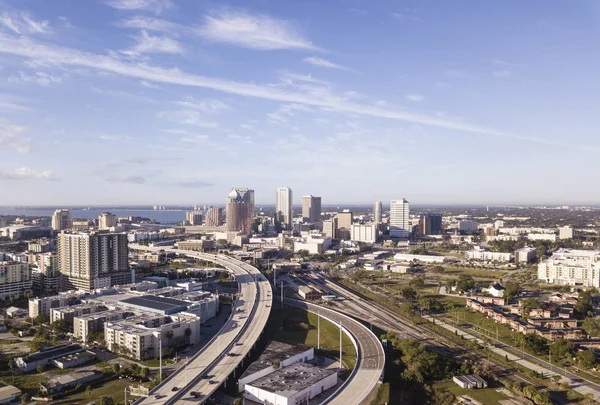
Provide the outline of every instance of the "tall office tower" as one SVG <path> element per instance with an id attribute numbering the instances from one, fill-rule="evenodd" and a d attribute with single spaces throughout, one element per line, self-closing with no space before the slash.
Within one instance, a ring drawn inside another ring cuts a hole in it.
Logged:
<path id="1" fill-rule="evenodd" d="M 407 238 L 410 234 L 409 211 L 409 201 L 405 199 L 400 199 L 398 200 L 392 200 L 390 203 L 390 237 Z"/>
<path id="2" fill-rule="evenodd" d="M 190 211 L 186 212 L 186 220 L 190 225 L 195 226 L 202 225 L 202 213 L 197 211 Z"/>
<path id="3" fill-rule="evenodd" d="M 438 235 L 442 234 L 442 215 L 438 213 L 420 213 L 419 227 L 421 235 Z"/>
<path id="4" fill-rule="evenodd" d="M 380 200 L 376 200 L 374 204 L 373 212 L 374 216 L 374 221 L 377 225 L 378 224 L 382 223 L 382 214 L 383 210 L 382 203 Z"/>
<path id="5" fill-rule="evenodd" d="M 206 212 L 205 221 L 205 225 L 207 226 L 214 227 L 221 226 L 223 225 L 223 221 L 222 208 L 217 207 L 213 207 Z"/>
<path id="6" fill-rule="evenodd" d="M 128 243 L 127 234 L 123 233 L 67 233 L 63 231 L 58 237 L 58 268 L 62 278 L 62 290 L 80 290 L 88 292 L 97 289 L 122 284 L 132 283 L 132 274 L 129 269 L 128 262 Z"/>
<path id="7" fill-rule="evenodd" d="M 67 229 L 71 229 L 73 225 L 73 220 L 70 211 L 67 209 L 61 209 L 59 210 L 55 210 L 52 217 L 52 226 L 53 230 L 58 231 L 66 230 Z"/>
<path id="8" fill-rule="evenodd" d="M 281 187 L 277 188 L 276 195 L 276 216 L 281 224 L 283 229 L 292 230 L 292 226 L 293 210 L 292 206 L 293 202 L 293 194 L 291 189 L 287 187 Z"/>
<path id="9" fill-rule="evenodd" d="M 304 195 L 302 202 L 302 212 L 303 220 L 309 222 L 313 223 L 320 220 L 321 216 L 321 197 L 317 197 L 310 195 Z"/>
<path id="10" fill-rule="evenodd" d="M 254 190 L 250 190 L 246 188 L 233 188 L 227 197 L 226 214 L 226 231 L 240 232 L 246 235 L 252 235 L 252 228 L 254 208 Z"/>
<path id="11" fill-rule="evenodd" d="M 99 215 L 98 224 L 98 228 L 101 230 L 108 230 L 117 226 L 117 216 L 108 212 L 104 212 Z"/>
<path id="12" fill-rule="evenodd" d="M 344 228 L 350 231 L 352 224 L 353 213 L 349 211 L 345 211 L 343 212 L 338 212 L 337 215 L 337 225 L 338 229 Z"/>
<path id="13" fill-rule="evenodd" d="M 326 236 L 331 238 L 335 238 L 337 237 L 338 219 L 336 218 L 331 218 L 331 219 L 323 221 L 323 231 L 326 235 Z"/>

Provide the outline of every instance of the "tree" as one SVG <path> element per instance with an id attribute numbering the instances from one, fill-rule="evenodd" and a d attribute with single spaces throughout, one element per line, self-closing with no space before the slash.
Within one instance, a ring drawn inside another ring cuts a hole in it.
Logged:
<path id="1" fill-rule="evenodd" d="M 66 332 L 68 329 L 68 327 L 66 323 L 63 319 L 58 319 L 52 323 L 52 327 L 55 332 Z"/>
<path id="2" fill-rule="evenodd" d="M 26 404 L 30 402 L 31 400 L 31 395 L 27 393 L 23 393 L 21 397 L 21 402 L 22 404 Z"/>
<path id="3" fill-rule="evenodd" d="M 92 392 L 92 388 L 91 385 L 88 384 L 86 388 L 85 392 L 88 397 L 91 396 Z"/>
<path id="4" fill-rule="evenodd" d="M 580 366 L 587 369 L 591 368 L 595 365 L 597 361 L 596 356 L 592 351 L 586 350 L 580 350 L 577 354 L 577 360 Z"/>
<path id="5" fill-rule="evenodd" d="M 188 344 L 190 343 L 190 339 L 192 332 L 193 331 L 189 328 L 186 328 L 186 329 L 184 333 L 186 337 L 187 342 Z"/>
<path id="6" fill-rule="evenodd" d="M 40 314 L 35 318 L 35 322 L 39 324 L 45 324 L 49 322 L 49 320 L 48 316 L 44 314 Z"/>
<path id="7" fill-rule="evenodd" d="M 534 298 L 527 298 L 521 301 L 521 305 L 525 314 L 529 314 L 529 312 L 533 309 L 538 309 L 542 307 L 540 303 Z"/>
<path id="8" fill-rule="evenodd" d="M 82 384 L 80 383 L 78 383 L 75 388 L 76 391 L 78 391 L 82 388 Z"/>
<path id="9" fill-rule="evenodd" d="M 149 375 L 150 371 L 149 368 L 145 367 L 140 370 L 140 376 L 145 379 L 147 379 Z"/>
<path id="10" fill-rule="evenodd" d="M 281 365 L 280 362 L 281 361 L 277 359 L 273 361 L 273 366 L 275 369 L 279 369 Z"/>
<path id="11" fill-rule="evenodd" d="M 120 364 L 116 363 L 112 365 L 112 369 L 115 374 L 119 374 L 121 368 Z"/>
<path id="12" fill-rule="evenodd" d="M 475 286 L 475 282 L 473 278 L 470 276 L 461 276 L 457 283 L 457 290 L 460 291 L 464 292 L 469 291 Z"/>
<path id="13" fill-rule="evenodd" d="M 440 265 L 437 265 L 432 267 L 431 271 L 435 273 L 444 273 L 445 271 L 444 267 Z"/>
<path id="14" fill-rule="evenodd" d="M 417 293 L 414 289 L 414 288 L 407 286 L 409 287 L 403 287 L 400 293 L 403 298 L 408 301 L 412 302 L 416 301 L 417 297 Z"/>
<path id="15" fill-rule="evenodd" d="M 553 358 L 560 359 L 566 357 L 572 357 L 575 351 L 573 343 L 567 340 L 558 340 L 550 345 L 550 352 Z"/>
<path id="16" fill-rule="evenodd" d="M 368 272 L 365 270 L 361 269 L 356 269 L 352 275 L 352 278 L 355 283 L 360 283 L 365 279 L 368 277 Z"/>
<path id="17" fill-rule="evenodd" d="M 173 331 L 172 330 L 168 330 L 166 334 L 166 336 L 169 342 L 169 346 L 171 345 L 171 341 L 174 335 Z"/>
<path id="18" fill-rule="evenodd" d="M 595 337 L 600 336 L 600 322 L 594 318 L 588 317 L 583 320 L 582 327 L 590 337 Z"/>
<path id="19" fill-rule="evenodd" d="M 44 365 L 42 364 L 38 364 L 36 368 L 37 372 L 41 374 L 44 370 Z"/>
<path id="20" fill-rule="evenodd" d="M 591 292 L 587 291 L 581 291 L 577 299 L 577 303 L 574 306 L 574 312 L 577 317 L 582 318 L 587 315 L 587 313 L 593 310 L 593 300 Z"/>
<path id="21" fill-rule="evenodd" d="M 236 398 L 233 403 L 233 405 L 242 405 L 243 403 L 242 399 L 240 398 Z"/>
<path id="22" fill-rule="evenodd" d="M 100 399 L 100 405 L 114 405 L 114 401 L 112 397 L 106 396 L 102 396 Z"/>
<path id="23" fill-rule="evenodd" d="M 509 281 L 504 284 L 505 290 L 505 296 L 508 302 L 512 301 L 519 293 L 520 291 L 520 285 L 515 282 L 511 281 Z"/>
<path id="24" fill-rule="evenodd" d="M 308 250 L 304 249 L 300 249 L 299 251 L 298 249 L 297 255 L 303 258 L 304 258 L 310 255 L 310 252 Z"/>
<path id="25" fill-rule="evenodd" d="M 8 367 L 10 368 L 13 381 L 14 383 L 14 361 L 11 357 L 8 362 Z"/>
<path id="26" fill-rule="evenodd" d="M 409 284 L 412 287 L 421 287 L 425 286 L 425 276 L 417 276 L 410 281 Z"/>

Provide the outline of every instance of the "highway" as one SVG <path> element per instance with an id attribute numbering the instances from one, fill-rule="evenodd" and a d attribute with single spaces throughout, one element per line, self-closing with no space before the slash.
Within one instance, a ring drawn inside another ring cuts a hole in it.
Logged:
<path id="1" fill-rule="evenodd" d="M 357 343 L 357 359 L 355 369 L 339 391 L 331 398 L 321 403 L 333 405 L 360 405 L 372 391 L 376 388 L 378 383 L 383 376 L 385 361 L 385 355 L 381 342 L 371 331 L 359 322 L 338 312 L 321 306 L 298 300 L 286 299 L 285 304 L 304 309 L 322 316 L 338 324 L 342 323 L 343 328 L 349 332 Z"/>
<path id="2" fill-rule="evenodd" d="M 270 314 L 272 302 L 272 293 L 270 284 L 255 267 L 233 258 L 223 255 L 218 256 L 211 254 L 160 247 L 150 247 L 131 244 L 130 249 L 153 251 L 163 250 L 168 253 L 174 253 L 213 262 L 223 266 L 236 277 L 239 287 L 239 295 L 233 304 L 231 316 L 214 338 L 182 367 L 151 391 L 149 396 L 136 401 L 136 404 L 147 404 L 202 403 L 218 389 L 235 370 L 252 348 L 262 332 Z M 192 397 L 191 392 L 200 393 L 199 399 Z"/>

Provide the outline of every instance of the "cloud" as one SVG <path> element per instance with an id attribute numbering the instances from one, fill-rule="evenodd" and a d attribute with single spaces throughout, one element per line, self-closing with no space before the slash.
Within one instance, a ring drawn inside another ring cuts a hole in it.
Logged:
<path id="1" fill-rule="evenodd" d="M 414 9 L 407 8 L 402 12 L 394 12 L 390 14 L 392 17 L 398 20 L 412 21 L 417 22 L 422 22 L 423 20 L 419 17 L 417 15 L 418 10 Z"/>
<path id="2" fill-rule="evenodd" d="M 146 182 L 145 178 L 141 177 L 142 176 L 128 175 L 115 175 L 117 176 L 113 176 L 106 178 L 106 181 L 111 182 L 123 183 L 136 184 L 142 184 Z"/>
<path id="3" fill-rule="evenodd" d="M 17 76 L 11 76 L 7 79 L 9 83 L 29 83 L 36 84 L 42 86 L 48 86 L 52 84 L 62 83 L 62 77 L 58 76 L 54 76 L 50 74 L 43 72 L 36 72 L 35 71 L 33 75 L 29 75 L 23 71 L 19 71 Z"/>
<path id="4" fill-rule="evenodd" d="M 308 57 L 303 59 L 303 61 L 314 65 L 317 66 L 334 69 L 343 70 L 350 70 L 347 67 L 340 65 L 319 57 Z"/>
<path id="5" fill-rule="evenodd" d="M 182 137 L 180 140 L 181 142 L 199 144 L 205 144 L 206 142 L 209 138 L 207 135 L 187 135 L 189 136 Z"/>
<path id="6" fill-rule="evenodd" d="M 254 49 L 267 50 L 300 49 L 317 50 L 315 46 L 301 35 L 290 22 L 259 14 L 251 14 L 241 11 L 228 10 L 204 16 L 204 24 L 197 29 L 198 34 L 208 40 L 223 43 Z"/>
<path id="7" fill-rule="evenodd" d="M 107 141 L 123 143 L 132 144 L 134 143 L 134 138 L 128 135 L 105 135 L 107 134 L 98 136 L 99 139 Z"/>
<path id="8" fill-rule="evenodd" d="M 192 125 L 201 127 L 212 128 L 217 127 L 219 123 L 204 120 L 204 116 L 199 111 L 189 110 L 177 110 L 173 111 L 164 111 L 158 112 L 157 117 L 164 119 L 180 125 Z"/>
<path id="9" fill-rule="evenodd" d="M 7 29 L 18 35 L 31 34 L 42 34 L 50 32 L 49 22 L 45 20 L 37 21 L 32 18 L 28 13 L 23 12 L 17 13 L 5 11 L 0 14 L 0 28 Z"/>
<path id="10" fill-rule="evenodd" d="M 304 112 L 312 111 L 312 109 L 302 104 L 286 104 L 279 107 L 276 112 L 266 114 L 270 121 L 278 123 L 287 123 L 291 117 L 295 116 L 297 111 L 306 111 Z"/>
<path id="11" fill-rule="evenodd" d="M 31 139 L 22 137 L 22 134 L 26 131 L 26 127 L 22 126 L 14 125 L 5 120 L 0 118 L 0 146 L 5 147 L 11 148 L 15 150 L 19 153 L 27 153 L 31 150 L 30 143 Z"/>
<path id="12" fill-rule="evenodd" d="M 119 98 L 131 101 L 142 102 L 155 103 L 156 101 L 152 98 L 141 95 L 134 94 L 120 90 L 102 89 L 92 86 L 91 90 L 96 93 L 104 96 L 113 97 Z"/>
<path id="13" fill-rule="evenodd" d="M 178 24 L 162 19 L 144 16 L 134 16 L 128 19 L 120 20 L 117 25 L 124 28 L 129 28 L 138 29 L 157 32 L 167 32 L 171 33 L 179 31 L 185 27 Z"/>
<path id="14" fill-rule="evenodd" d="M 426 98 L 423 95 L 419 94 L 409 94 L 405 96 L 405 99 L 409 101 L 418 102 L 422 101 Z"/>
<path id="15" fill-rule="evenodd" d="M 172 0 L 107 0 L 106 4 L 111 7 L 122 10 L 145 10 L 152 11 L 158 13 L 173 6 Z"/>
<path id="16" fill-rule="evenodd" d="M 263 85 L 233 81 L 187 73 L 177 68 L 168 69 L 147 64 L 126 62 L 110 56 L 78 51 L 73 49 L 42 44 L 27 38 L 14 38 L 0 35 L 0 53 L 8 54 L 34 60 L 41 60 L 46 64 L 60 66 L 78 66 L 152 82 L 208 89 L 236 95 L 304 105 L 349 114 L 363 115 L 402 121 L 417 124 L 444 128 L 464 132 L 481 134 L 491 136 L 508 138 L 557 146 L 564 146 L 565 142 L 560 142 L 540 137 L 516 134 L 497 129 L 470 123 L 464 121 L 458 122 L 433 116 L 385 107 L 363 102 L 358 102 L 347 95 L 334 93 L 328 88 L 321 86 L 305 86 L 287 83 L 285 88 L 270 84 Z M 177 118 L 177 114 L 162 112 L 163 117 Z M 201 114 L 196 111 L 192 111 L 198 120 Z"/>
<path id="17" fill-rule="evenodd" d="M 139 56 L 145 54 L 159 53 L 174 54 L 183 54 L 184 50 L 181 44 L 176 40 L 166 37 L 153 36 L 143 29 L 139 36 L 135 37 L 138 43 L 133 47 L 129 49 L 120 51 L 123 54 L 131 56 Z"/>
<path id="18" fill-rule="evenodd" d="M 0 111 L 1 111 L 5 113 L 10 112 L 27 111 L 30 109 L 29 108 L 13 102 L 8 100 L 4 100 L 0 99 Z"/>
<path id="19" fill-rule="evenodd" d="M 52 177 L 53 173 L 53 170 L 47 170 L 40 172 L 30 168 L 26 167 L 21 167 L 16 169 L 11 172 L 0 172 L 0 179 L 13 180 L 43 179 L 56 179 Z"/>
<path id="20" fill-rule="evenodd" d="M 512 75 L 511 71 L 505 70 L 500 70 L 496 71 L 494 71 L 493 70 L 492 75 L 499 78 L 506 78 L 511 76 Z"/>
<path id="21" fill-rule="evenodd" d="M 202 180 L 188 180 L 184 181 L 176 182 L 175 184 L 181 187 L 190 188 L 196 188 L 209 187 L 214 185 L 214 184 L 206 182 Z"/>
<path id="22" fill-rule="evenodd" d="M 227 104 L 219 100 L 213 99 L 209 99 L 198 101 L 196 101 L 193 97 L 189 97 L 182 101 L 177 101 L 176 104 L 191 109 L 195 109 L 200 111 L 204 113 L 214 113 L 222 111 L 220 110 L 225 110 L 229 108 Z"/>

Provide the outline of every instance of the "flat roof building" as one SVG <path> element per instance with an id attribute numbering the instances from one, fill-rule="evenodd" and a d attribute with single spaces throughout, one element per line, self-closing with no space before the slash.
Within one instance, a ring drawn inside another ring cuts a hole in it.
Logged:
<path id="1" fill-rule="evenodd" d="M 121 304 L 134 308 L 137 308 L 141 310 L 153 312 L 166 315 L 172 314 L 186 310 L 189 304 L 184 301 L 153 295 L 144 295 L 142 296 L 130 298 L 120 301 Z"/>

